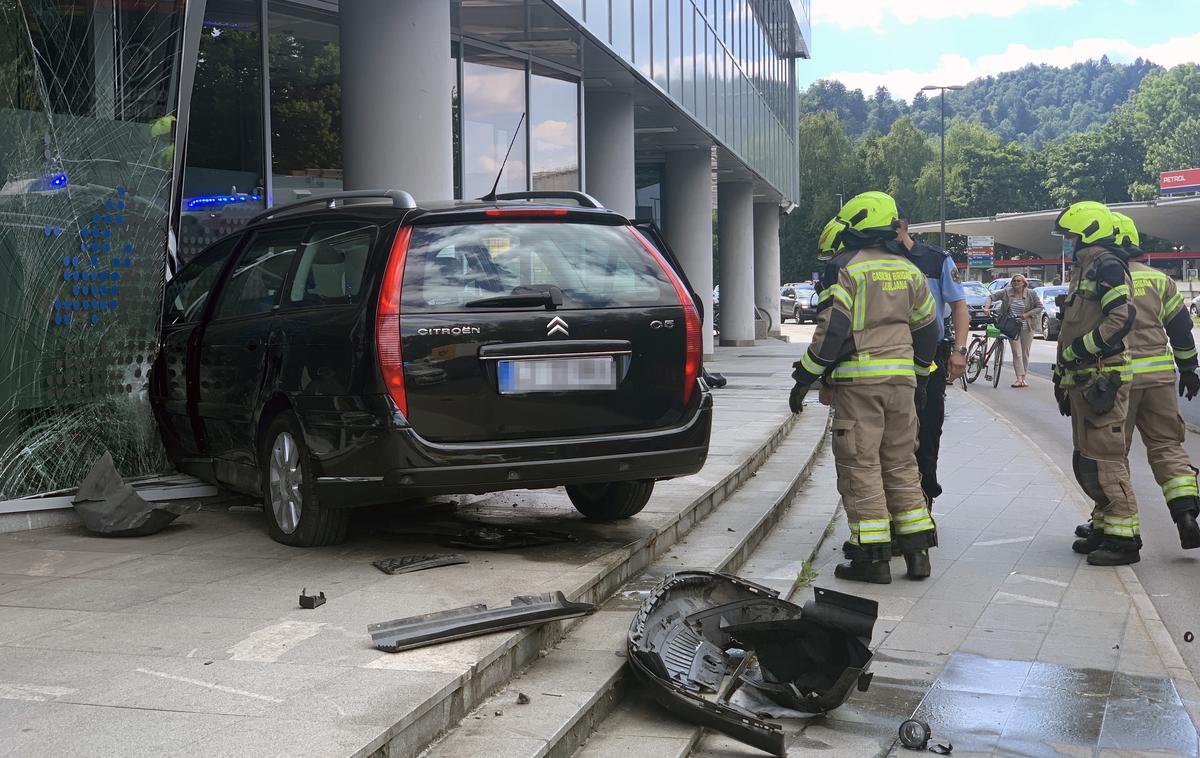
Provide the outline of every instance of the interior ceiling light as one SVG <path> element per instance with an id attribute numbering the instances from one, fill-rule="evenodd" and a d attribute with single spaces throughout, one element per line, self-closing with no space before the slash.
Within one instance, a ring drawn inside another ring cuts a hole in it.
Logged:
<path id="1" fill-rule="evenodd" d="M 658 126 L 654 127 L 642 127 L 634 129 L 635 134 L 660 134 L 675 133 L 679 130 L 674 126 Z"/>

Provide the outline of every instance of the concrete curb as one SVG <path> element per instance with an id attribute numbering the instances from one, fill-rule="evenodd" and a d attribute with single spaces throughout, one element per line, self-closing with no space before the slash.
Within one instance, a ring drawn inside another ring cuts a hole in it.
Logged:
<path id="1" fill-rule="evenodd" d="M 570 670 L 574 681 L 589 681 L 594 690 L 577 707 L 558 717 L 553 733 L 538 735 L 546 741 L 528 746 L 528 755 L 538 758 L 566 758 L 575 754 L 625 697 L 631 684 L 628 668 L 622 658 L 603 658 L 600 662 L 574 661 L 575 646 L 591 650 L 608 642 L 613 633 L 601 620 L 584 618 L 571 638 L 572 649 L 555 649 L 546 660 L 546 667 L 560 677 Z M 800 454 L 801 464 L 782 489 L 773 491 L 769 504 L 758 513 L 750 526 L 740 521 L 736 537 L 728 533 L 720 512 L 713 515 L 718 521 L 697 525 L 700 538 L 731 537 L 734 541 L 717 561 L 703 558 L 689 560 L 688 553 L 693 550 L 701 557 L 710 547 L 681 544 L 674 547 L 666 570 L 682 566 L 707 566 L 719 571 L 734 572 L 770 533 L 808 478 L 824 444 L 830 417 L 826 410 L 825 422 L 818 435 L 802 440 L 788 439 L 787 447 L 807 445 Z M 491 742 L 483 735 L 451 732 L 446 741 L 431 746 L 427 754 L 436 757 L 456 755 Z M 512 699 L 503 699 L 499 695 L 482 705 L 476 717 L 486 718 Z M 535 664 L 510 690 L 523 686 L 538 689 L 539 666 Z M 644 583 L 635 582 L 624 588 L 631 593 L 644 588 Z M 687 745 L 693 745 L 701 733 L 698 727 Z"/>
<path id="2" fill-rule="evenodd" d="M 574 620 L 539 625 L 511 632 L 498 641 L 496 647 L 453 685 L 442 690 L 377 737 L 352 754 L 356 758 L 416 755 L 456 725 L 515 675 L 570 633 L 581 622 Z M 577 582 L 571 589 L 564 588 L 564 593 L 573 601 L 598 602 L 610 596 L 627 581 L 673 548 L 680 538 L 736 491 L 770 456 L 796 425 L 796 416 L 788 415 L 768 438 L 737 467 L 675 514 L 669 522 L 642 539 L 564 577 L 564 583 Z M 578 572 L 587 572 L 588 576 L 580 578 Z"/>
<path id="3" fill-rule="evenodd" d="M 1149 636 L 1161 661 L 1179 692 L 1194 726 L 1200 732 L 1200 700 L 1196 699 L 1197 681 L 1187 667 L 1172 636 L 1160 618 L 1149 596 L 1132 568 L 1128 566 L 1118 566 L 1116 572 Z M 1054 472 L 1068 490 L 1076 492 L 1086 499 L 1074 478 L 1067 476 L 1053 459 L 1024 432 L 1002 415 L 996 414 L 984 401 L 972 398 L 972 402 L 981 405 L 995 418 L 1008 426 L 1014 435 L 1023 440 L 1043 459 L 1048 469 Z M 1080 506 L 1079 511 L 1083 518 L 1090 518 L 1090 511 Z M 1049 380 L 1039 377 L 1034 377 L 1049 384 Z M 1189 699 L 1182 696 L 1185 692 L 1189 694 Z"/>

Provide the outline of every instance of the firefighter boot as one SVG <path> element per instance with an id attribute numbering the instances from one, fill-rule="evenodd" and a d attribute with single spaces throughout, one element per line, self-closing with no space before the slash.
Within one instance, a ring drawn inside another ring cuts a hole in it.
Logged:
<path id="1" fill-rule="evenodd" d="M 906 576 L 911 579 L 920 580 L 927 578 L 931 575 L 931 567 L 928 550 L 924 549 L 918 551 L 903 554 L 906 565 Z"/>
<path id="2" fill-rule="evenodd" d="M 1105 536 L 1099 547 L 1088 554 L 1087 563 L 1094 566 L 1114 566 L 1134 564 L 1140 562 L 1140 541 L 1136 538 Z"/>
<path id="3" fill-rule="evenodd" d="M 1094 525 L 1090 520 L 1089 522 L 1075 526 L 1075 536 L 1079 538 L 1085 539 L 1091 535 L 1094 529 Z"/>
<path id="4" fill-rule="evenodd" d="M 1192 549 L 1200 547 L 1200 527 L 1197 523 L 1197 519 L 1200 514 L 1200 498 L 1193 496 L 1186 496 L 1173 499 L 1168 502 L 1168 508 L 1175 523 L 1179 534 L 1181 547 L 1185 549 Z"/>
<path id="5" fill-rule="evenodd" d="M 1077 553 L 1084 554 L 1090 554 L 1099 549 L 1104 541 L 1105 537 L 1103 530 L 1092 528 L 1081 539 L 1076 539 L 1072 545 L 1072 550 Z M 1076 533 L 1079 534 L 1078 527 Z"/>
<path id="6" fill-rule="evenodd" d="M 840 579 L 881 584 L 891 584 L 891 575 L 889 562 L 885 560 L 853 560 L 848 563 L 838 564 L 835 569 L 835 576 Z"/>

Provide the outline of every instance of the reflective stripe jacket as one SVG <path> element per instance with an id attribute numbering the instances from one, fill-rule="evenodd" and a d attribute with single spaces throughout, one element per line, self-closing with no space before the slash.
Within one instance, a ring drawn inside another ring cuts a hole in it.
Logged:
<path id="1" fill-rule="evenodd" d="M 1131 281 L 1126 261 L 1122 254 L 1100 245 L 1092 245 L 1076 251 L 1067 303 L 1061 314 L 1062 323 L 1059 338 L 1056 371 L 1065 386 L 1077 384 L 1076 376 L 1095 373 L 1098 367 L 1120 371 L 1123 381 L 1131 378 L 1130 358 L 1123 342 L 1133 325 L 1135 312 L 1131 299 Z"/>
<path id="2" fill-rule="evenodd" d="M 1134 384 L 1140 386 L 1174 382 L 1176 363 L 1182 369 L 1194 369 L 1197 364 L 1197 353 L 1190 318 L 1184 306 L 1183 296 L 1178 292 L 1174 281 L 1164 273 L 1145 264 L 1135 261 L 1130 263 L 1135 320 L 1125 342 L 1131 356 Z"/>
<path id="3" fill-rule="evenodd" d="M 850 382 L 857 384 L 902 383 L 914 385 L 916 376 L 928 376 L 938 339 L 935 303 L 922 272 L 905 258 L 879 246 L 840 253 L 828 269 L 828 280 L 836 270 L 837 280 L 828 284 L 822 292 L 823 304 L 811 346 L 795 367 L 794 379 L 809 385 L 828 372 L 834 384 Z"/>

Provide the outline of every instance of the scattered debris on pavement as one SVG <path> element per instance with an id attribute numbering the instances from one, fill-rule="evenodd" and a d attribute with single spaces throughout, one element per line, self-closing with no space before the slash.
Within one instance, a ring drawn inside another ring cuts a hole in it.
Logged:
<path id="1" fill-rule="evenodd" d="M 193 501 L 148 502 L 139 495 L 131 485 L 125 483 L 115 467 L 110 453 L 106 451 L 94 464 L 80 485 L 71 503 L 86 529 L 94 533 L 111 537 L 147 536 L 160 531 L 181 515 L 198 511 L 200 506 Z"/>
<path id="2" fill-rule="evenodd" d="M 953 746 L 950 742 L 945 744 L 937 743 L 928 748 L 929 752 L 941 755 L 950 755 L 953 750 Z"/>
<path id="3" fill-rule="evenodd" d="M 506 526 L 474 521 L 450 521 L 446 522 L 414 522 L 393 525 L 389 531 L 406 535 L 430 537 L 444 546 L 491 550 L 529 547 L 575 541 L 575 536 L 569 533 L 535 528 Z"/>
<path id="4" fill-rule="evenodd" d="M 519 692 L 516 701 L 517 705 L 526 705 L 531 702 L 530 698 L 525 693 Z"/>
<path id="5" fill-rule="evenodd" d="M 323 591 L 316 595 L 307 595 L 307 589 L 303 588 L 299 597 L 299 604 L 302 609 L 314 609 L 322 605 L 327 601 Z"/>
<path id="6" fill-rule="evenodd" d="M 921 719 L 911 718 L 902 722 L 898 730 L 898 735 L 901 743 L 904 747 L 915 750 L 925 750 L 931 737 L 931 729 L 928 723 Z"/>
<path id="7" fill-rule="evenodd" d="M 627 644 L 629 661 L 638 679 L 648 686 L 654 699 L 674 715 L 721 732 L 779 757 L 786 754 L 782 727 L 761 719 L 762 714 L 730 701 L 742 689 L 744 702 L 770 701 L 795 715 L 822 714 L 843 704 L 855 688 L 870 685 L 866 670 L 872 656 L 868 646 L 878 613 L 877 602 L 816 587 L 815 598 L 802 607 L 779 598 L 775 590 L 726 574 L 695 570 L 670 574 L 650 593 L 631 622 Z"/>
<path id="8" fill-rule="evenodd" d="M 414 572 L 444 566 L 464 564 L 469 563 L 468 559 L 458 554 L 438 554 L 416 553 L 377 560 L 371 564 L 387 574 L 392 575 Z"/>
<path id="9" fill-rule="evenodd" d="M 396 652 L 464 638 L 590 614 L 597 610 L 594 604 L 569 602 L 561 591 L 514 597 L 509 606 L 492 609 L 483 604 L 479 604 L 367 625 L 375 647 L 386 652 Z"/>
<path id="10" fill-rule="evenodd" d="M 702 370 L 702 380 L 712 389 L 724 388 L 727 384 L 727 378 L 720 373 L 710 372 L 706 370 Z"/>
<path id="11" fill-rule="evenodd" d="M 1183 636 L 1184 642 L 1190 643 L 1194 641 L 1194 634 L 1190 631 L 1186 631 Z"/>

